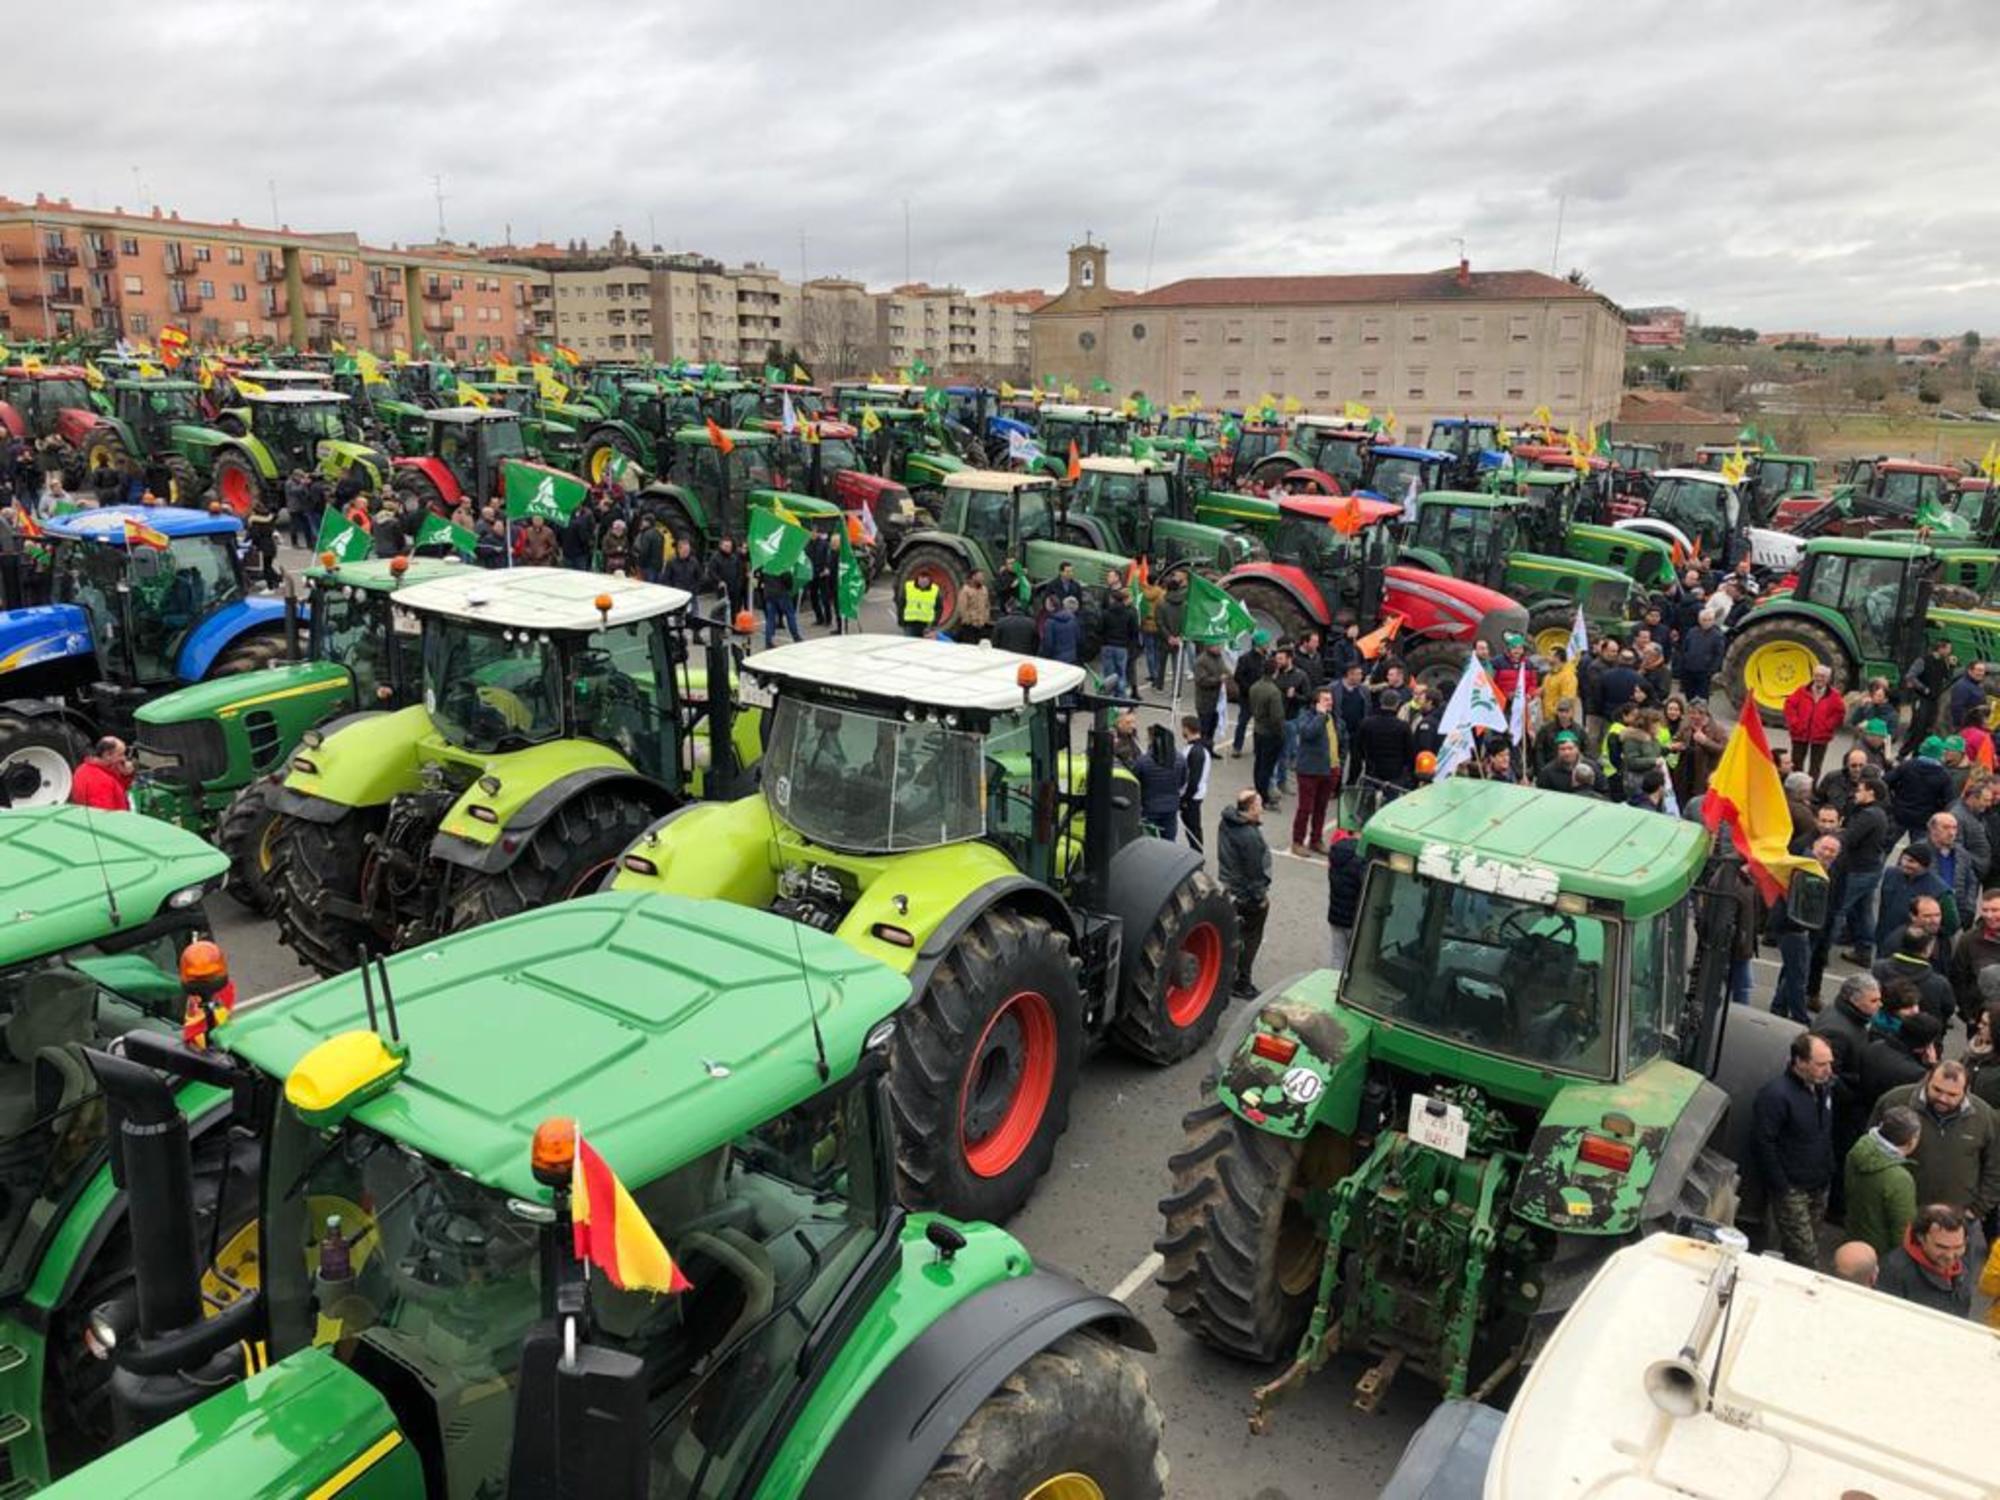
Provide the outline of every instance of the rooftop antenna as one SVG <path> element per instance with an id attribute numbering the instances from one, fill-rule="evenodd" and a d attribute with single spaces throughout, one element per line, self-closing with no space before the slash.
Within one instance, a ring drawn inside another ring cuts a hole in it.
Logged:
<path id="1" fill-rule="evenodd" d="M 371 1033 L 378 1032 L 378 1020 L 372 982 L 369 951 L 366 944 L 358 945 L 358 955 L 369 1029 Z"/>
<path id="2" fill-rule="evenodd" d="M 433 174 L 434 195 L 437 209 L 437 235 L 440 243 L 445 242 L 447 235 L 444 208 L 446 196 L 443 192 L 441 174 Z"/>
<path id="3" fill-rule="evenodd" d="M 391 1046 L 400 1046 L 400 1031 L 387 968 L 385 955 L 378 955 L 376 960 L 382 995 L 383 1008 L 389 1027 Z"/>
<path id="4" fill-rule="evenodd" d="M 98 870 L 106 898 L 108 915 L 112 926 L 116 928 L 122 925 L 122 918 L 99 839 L 95 821 L 95 809 L 85 809 L 84 823 L 90 834 Z"/>
<path id="5" fill-rule="evenodd" d="M 1454 242 L 1457 248 L 1459 261 L 1463 262 L 1466 258 L 1466 240 L 1462 237 L 1454 237 Z"/>
<path id="6" fill-rule="evenodd" d="M 794 920 L 792 925 L 799 972 L 804 989 L 805 1001 L 815 1047 L 817 1075 L 822 1085 L 830 1080 L 830 1070 L 824 1041 L 813 995 L 811 972 L 804 954 L 801 930 L 802 924 Z"/>
<path id="7" fill-rule="evenodd" d="M 1154 267 L 1154 261 L 1161 218 L 1156 214 L 1149 242 L 1142 291 L 1149 291 Z"/>
<path id="8" fill-rule="evenodd" d="M 1566 193 L 1559 195 L 1557 220 L 1550 264 L 1550 276 L 1559 275 L 1558 269 L 1560 258 L 1560 250 L 1566 206 Z"/>

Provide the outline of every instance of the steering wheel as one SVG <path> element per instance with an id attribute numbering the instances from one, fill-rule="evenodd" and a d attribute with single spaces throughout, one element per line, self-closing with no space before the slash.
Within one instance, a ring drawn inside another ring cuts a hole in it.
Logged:
<path id="1" fill-rule="evenodd" d="M 1523 907 L 1512 912 L 1499 923 L 1493 934 L 1496 940 L 1517 941 L 1524 946 L 1546 942 L 1574 947 L 1577 931 L 1574 917 L 1565 913 L 1555 913 L 1559 926 L 1554 933 L 1531 932 L 1527 924 L 1543 919 L 1552 913 Z"/>

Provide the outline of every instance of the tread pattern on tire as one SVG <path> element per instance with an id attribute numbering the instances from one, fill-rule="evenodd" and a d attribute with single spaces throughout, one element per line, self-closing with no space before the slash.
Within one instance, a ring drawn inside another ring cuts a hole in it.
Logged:
<path id="1" fill-rule="evenodd" d="M 1277 636 L 1297 639 L 1309 628 L 1313 628 L 1306 614 L 1284 590 L 1273 584 L 1248 579 L 1229 591 L 1252 614 L 1261 611 L 1270 616 L 1278 626 Z"/>
<path id="2" fill-rule="evenodd" d="M 223 650 L 210 664 L 206 677 L 215 678 L 267 669 L 283 661 L 287 653 L 287 643 L 280 633 L 261 631 L 241 637 Z"/>
<path id="3" fill-rule="evenodd" d="M 1221 888 L 1202 868 L 1190 871 L 1174 889 L 1141 943 L 1134 980 L 1122 998 L 1113 1031 L 1123 1048 L 1150 1062 L 1164 1066 L 1187 1057 L 1206 1043 L 1228 1005 L 1237 956 L 1236 945 L 1226 939 L 1233 910 Z M 1225 935 L 1216 988 L 1205 1011 L 1191 1027 L 1174 1027 L 1166 1012 L 1164 995 L 1170 975 L 1167 967 L 1178 955 L 1181 937 L 1192 923 L 1200 920 L 1204 906 L 1217 908 L 1208 915 Z"/>
<path id="4" fill-rule="evenodd" d="M 375 935 L 358 923 L 323 915 L 315 905 L 321 890 L 331 888 L 352 899 L 359 896 L 360 873 L 366 856 L 366 839 L 378 820 L 368 815 L 380 810 L 355 808 L 334 823 L 322 824 L 303 819 L 287 819 L 274 851 L 271 885 L 275 897 L 273 910 L 281 941 L 309 966 L 325 977 L 342 973 L 355 965 L 357 944 L 366 941 L 375 946 Z"/>
<path id="5" fill-rule="evenodd" d="M 237 790 L 219 819 L 212 842 L 231 859 L 224 890 L 252 913 L 269 915 L 277 902 L 273 884 L 276 871 L 264 872 L 257 869 L 256 858 L 267 821 L 277 817 L 269 802 L 270 780 L 262 777 Z"/>
<path id="6" fill-rule="evenodd" d="M 460 874 L 448 913 L 447 929 L 456 932 L 559 901 L 568 893 L 564 888 L 601 858 L 614 860 L 658 815 L 653 809 L 605 790 L 588 789 L 559 807 L 528 839 L 511 865 L 489 875 Z"/>

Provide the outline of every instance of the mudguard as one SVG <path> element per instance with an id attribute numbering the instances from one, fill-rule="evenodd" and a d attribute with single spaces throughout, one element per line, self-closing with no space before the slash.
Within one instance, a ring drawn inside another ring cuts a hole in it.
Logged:
<path id="1" fill-rule="evenodd" d="M 981 569 L 985 566 L 974 553 L 970 544 L 958 534 L 928 529 L 904 534 L 890 559 L 891 567 L 899 567 L 904 554 L 917 545 L 935 547 L 949 552 L 961 560 L 968 570 Z M 1049 576 L 1054 576 L 1055 570 L 1051 568 Z"/>
<path id="2" fill-rule="evenodd" d="M 1283 590 L 1308 617 L 1323 627 L 1332 621 L 1332 611 L 1317 583 L 1302 569 L 1294 565 L 1271 562 L 1253 562 L 1235 568 L 1223 580 L 1224 588 L 1233 592 L 1233 586 L 1241 582 L 1255 581 L 1273 585 Z"/>
<path id="3" fill-rule="evenodd" d="M 1216 1095 L 1237 1117 L 1269 1134 L 1297 1140 L 1321 1124 L 1345 1136 L 1356 1128 L 1375 1024 L 1360 1013 L 1335 1007 L 1336 971 L 1319 969 L 1301 976 L 1245 1008 L 1245 1015 L 1232 1024 L 1226 1057 L 1218 1048 Z M 1260 1037 L 1274 1039 L 1264 1045 L 1280 1057 L 1267 1056 L 1257 1050 Z"/>
<path id="4" fill-rule="evenodd" d="M 70 407 L 59 410 L 56 421 L 56 434 L 72 447 L 80 447 L 92 429 L 109 420 L 101 415 L 83 408 Z"/>
<path id="5" fill-rule="evenodd" d="M 442 460 L 428 456 L 416 457 L 397 457 L 392 460 L 392 470 L 397 471 L 414 471 L 422 474 L 434 485 L 447 504 L 454 506 L 463 498 L 463 490 L 456 476 Z"/>
<path id="6" fill-rule="evenodd" d="M 472 818 L 468 810 L 474 805 L 487 806 L 506 797 L 508 779 L 523 780 L 518 773 L 502 778 L 500 798 L 492 797 L 475 783 L 446 815 L 429 849 L 433 858 L 479 874 L 491 874 L 511 867 L 535 831 L 572 798 L 593 787 L 613 787 L 646 804 L 655 815 L 672 810 L 678 800 L 671 791 L 632 769 L 613 753 L 615 763 L 583 767 L 547 782 L 504 814 L 497 825 Z M 479 831 L 477 839 L 465 836 L 470 829 Z M 573 748 L 573 742 L 561 742 L 564 748 Z"/>
<path id="7" fill-rule="evenodd" d="M 337 479 L 357 467 L 368 477 L 371 489 L 379 491 L 386 477 L 385 468 L 391 461 L 377 449 L 367 443 L 328 439 L 317 443 L 316 452 L 320 472 Z"/>
<path id="8" fill-rule="evenodd" d="M 1145 939 L 1174 891 L 1188 875 L 1203 868 L 1202 854 L 1181 843 L 1155 838 L 1139 838 L 1119 849 L 1112 857 L 1108 893 L 1109 912 L 1121 920 L 1120 977 L 1128 983 L 1136 980 Z"/>
<path id="9" fill-rule="evenodd" d="M 1006 873 L 967 893 L 923 938 L 909 969 L 912 996 L 922 993 L 935 970 L 962 934 L 984 913 L 1002 905 L 1040 917 L 1072 941 L 1078 936 L 1073 912 L 1054 892 L 1023 875 Z M 860 928 L 843 923 L 842 936 L 854 946 L 897 967 L 910 958 L 907 952 L 873 938 Z M 876 919 L 892 914 L 890 885 L 904 882 L 877 882 Z"/>
<path id="10" fill-rule="evenodd" d="M 1524 1221 L 1558 1233 L 1603 1236 L 1633 1233 L 1643 1224 L 1643 1206 L 1655 1187 L 1663 1156 L 1697 1096 L 1704 1088 L 1711 1094 L 1689 1127 L 1693 1150 L 1684 1142 L 1675 1150 L 1682 1179 L 1726 1107 L 1726 1096 L 1691 1070 L 1657 1058 L 1620 1083 L 1568 1085 L 1554 1097 L 1535 1129 L 1512 1193 L 1512 1212 Z M 1582 1160 L 1578 1150 L 1586 1135 L 1616 1139 L 1632 1148 L 1632 1164 L 1623 1172 Z M 1616 1135 L 1604 1122 L 1622 1117 L 1630 1125 L 1629 1135 Z"/>
<path id="11" fill-rule="evenodd" d="M 88 613 L 80 606 L 63 604 L 32 606 L 0 612 L 0 674 L 66 658 L 94 654 L 95 649 Z"/>
<path id="12" fill-rule="evenodd" d="M 335 822 L 357 807 L 381 806 L 396 794 L 420 785 L 421 742 L 433 732 L 430 717 L 420 703 L 389 713 L 359 714 L 321 731 L 320 743 L 295 750 L 283 785 L 273 792 L 274 804 L 283 815 L 321 823 Z"/>
<path id="13" fill-rule="evenodd" d="M 256 596 L 237 601 L 202 620 L 183 642 L 176 665 L 176 674 L 184 683 L 202 680 L 218 656 L 241 637 L 254 631 L 282 629 L 285 615 L 284 600 L 271 596 Z"/>
<path id="14" fill-rule="evenodd" d="M 852 1410 L 824 1452 L 801 1493 L 800 1500 L 847 1500 L 853 1496 L 913 1496 L 953 1437 L 1013 1371 L 1071 1331 L 1093 1326 L 1130 1348 L 1151 1352 L 1155 1342 L 1126 1306 L 1056 1272 L 1042 1269 L 988 1287 L 945 1311 L 890 1363 Z"/>

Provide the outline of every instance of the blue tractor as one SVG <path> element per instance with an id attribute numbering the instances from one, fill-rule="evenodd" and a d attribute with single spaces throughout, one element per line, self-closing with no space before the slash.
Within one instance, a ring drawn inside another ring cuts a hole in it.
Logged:
<path id="1" fill-rule="evenodd" d="M 41 543 L 50 552 L 50 603 L 0 610 L 0 805 L 31 806 L 67 801 L 73 768 L 92 739 L 106 733 L 131 738 L 135 710 L 152 698 L 197 680 L 269 667 L 287 654 L 286 604 L 277 597 L 250 597 L 238 554 L 239 523 L 232 515 L 172 507 L 120 505 L 79 511 L 43 523 Z M 171 754 L 200 756 L 206 743 L 198 735 L 187 744 L 165 747 Z M 215 725 L 187 725 L 193 731 L 214 731 Z"/>

